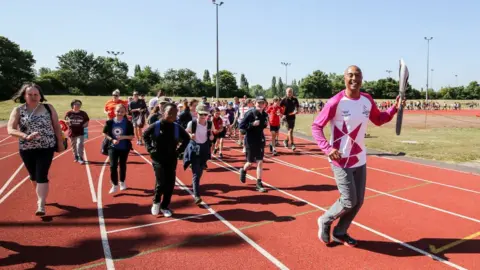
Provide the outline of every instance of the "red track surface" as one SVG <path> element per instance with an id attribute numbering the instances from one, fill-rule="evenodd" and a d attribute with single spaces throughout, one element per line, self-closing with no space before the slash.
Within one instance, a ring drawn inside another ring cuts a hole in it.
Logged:
<path id="1" fill-rule="evenodd" d="M 437 269 L 461 267 L 471 269 L 480 268 L 480 213 L 477 202 L 480 198 L 480 176 L 373 156 L 369 157 L 366 200 L 349 233 L 360 240 L 358 248 L 339 246 L 326 247 L 318 241 L 316 220 L 339 196 L 327 161 L 312 142 L 298 139 L 296 154 L 280 146 L 280 156 L 265 159 L 263 180 L 269 187 L 269 193 L 257 193 L 254 188 L 254 181 L 249 180 L 243 185 L 238 179 L 238 174 L 230 169 L 242 167 L 245 158 L 240 148 L 230 140 L 226 140 L 223 161 L 213 159 L 201 181 L 202 198 L 208 206 L 197 207 L 187 190 L 191 185 L 191 170 L 184 171 L 180 162 L 177 171 L 178 178 L 187 188 L 176 187 L 171 207 L 174 211 L 174 219 L 150 215 L 154 174 L 144 147 L 134 147 L 141 155 L 131 151 L 127 172 L 127 190 L 113 196 L 108 194 L 110 169 L 105 165 L 106 157 L 99 153 L 101 124 L 92 122 L 86 152 L 90 162 L 89 166 L 73 163 L 71 150 L 55 158 L 50 173 L 51 184 L 46 217 L 35 217 L 36 195 L 23 168 L 15 141 L 0 130 L 0 158 L 0 212 L 0 267 L 11 269 L 40 268 L 69 269 L 105 269 L 108 264 L 118 269 L 191 269 L 271 269 L 284 266 L 293 269 Z M 249 175 L 255 177 L 255 170 L 250 170 Z M 425 255 L 437 255 L 436 260 Z M 469 236 L 472 240 L 460 241 Z"/>

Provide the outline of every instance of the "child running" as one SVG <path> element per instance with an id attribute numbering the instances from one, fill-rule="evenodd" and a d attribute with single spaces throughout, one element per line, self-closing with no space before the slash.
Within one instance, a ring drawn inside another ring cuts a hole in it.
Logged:
<path id="1" fill-rule="evenodd" d="M 143 134 L 145 145 L 152 159 L 152 165 L 155 173 L 156 181 L 152 207 L 151 210 L 152 215 L 158 215 L 160 211 L 166 217 L 172 217 L 172 212 L 169 207 L 175 184 L 176 176 L 176 170 L 178 159 L 178 155 L 183 152 L 190 140 L 190 138 L 183 128 L 174 121 L 177 119 L 178 110 L 175 104 L 171 103 L 167 103 L 164 107 L 164 111 L 161 119 L 148 127 Z M 183 143 L 178 147 L 180 141 Z M 162 194 L 164 199 L 161 201 Z"/>
<path id="2" fill-rule="evenodd" d="M 126 190 L 127 188 L 125 183 L 126 177 L 128 155 L 132 146 L 131 140 L 134 138 L 134 130 L 132 122 L 127 119 L 126 116 L 127 111 L 126 106 L 122 104 L 118 104 L 115 108 L 115 117 L 112 119 L 107 121 L 103 131 L 104 137 L 111 142 L 108 150 L 108 154 L 110 161 L 110 172 L 112 187 L 109 192 L 111 194 L 118 191 L 119 178 L 117 169 L 120 167 L 120 190 Z"/>
<path id="3" fill-rule="evenodd" d="M 256 189 L 261 192 L 267 192 L 263 186 L 261 178 L 262 176 L 263 159 L 264 155 L 265 139 L 263 129 L 267 127 L 268 123 L 268 115 L 264 110 L 266 103 L 266 99 L 262 96 L 256 97 L 255 109 L 249 110 L 245 113 L 245 116 L 239 125 L 240 132 L 245 133 L 245 146 L 247 162 L 240 171 L 240 181 L 245 184 L 247 171 L 253 163 L 257 162 L 257 180 Z"/>
<path id="4" fill-rule="evenodd" d="M 203 104 L 199 104 L 196 108 L 198 119 L 191 120 L 187 125 L 186 131 L 190 134 L 191 140 L 184 153 L 184 169 L 188 168 L 189 164 L 191 166 L 192 174 L 192 184 L 196 204 L 200 204 L 202 201 L 199 190 L 200 182 L 201 177 L 206 166 L 205 165 L 210 157 L 210 142 L 215 138 L 211 132 L 212 122 L 206 120 L 209 114 L 206 106 Z"/>
<path id="5" fill-rule="evenodd" d="M 283 115 L 283 107 L 280 106 L 280 98 L 276 95 L 273 100 L 273 102 L 272 106 L 269 106 L 266 112 L 269 116 L 269 120 L 271 135 L 270 152 L 274 153 L 273 154 L 273 155 L 277 155 L 276 147 L 278 144 L 278 132 L 280 128 L 280 116 Z"/>
<path id="6" fill-rule="evenodd" d="M 65 119 L 69 128 L 68 135 L 70 138 L 72 147 L 72 151 L 74 156 L 74 162 L 78 162 L 80 164 L 84 164 L 84 128 L 88 127 L 89 121 L 89 116 L 85 111 L 81 110 L 82 103 L 79 99 L 74 99 L 71 103 L 72 110 L 68 111 L 65 116 Z"/>
<path id="7" fill-rule="evenodd" d="M 223 138 L 225 138 L 226 132 L 226 126 L 220 114 L 220 109 L 217 107 L 213 109 L 213 116 L 212 120 L 213 124 L 213 132 L 214 138 L 212 142 L 212 151 L 214 155 L 216 155 L 218 151 L 219 155 L 219 158 L 223 158 L 222 152 L 223 142 Z"/>

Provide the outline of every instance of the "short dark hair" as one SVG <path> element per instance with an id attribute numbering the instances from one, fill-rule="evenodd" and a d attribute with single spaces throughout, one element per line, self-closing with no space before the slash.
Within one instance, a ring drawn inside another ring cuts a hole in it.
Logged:
<path id="1" fill-rule="evenodd" d="M 71 103 L 71 107 L 72 109 L 75 103 L 80 103 L 81 106 L 82 104 L 81 100 L 75 99 L 73 99 Z"/>
<path id="2" fill-rule="evenodd" d="M 32 82 L 27 82 L 29 83 L 24 83 L 20 89 L 16 92 L 12 98 L 12 100 L 16 103 L 24 103 L 26 102 L 25 98 L 25 94 L 28 88 L 36 88 L 39 92 L 41 99 L 40 97 L 40 102 L 48 101 L 47 100 L 44 96 L 43 91 L 39 85 Z"/>

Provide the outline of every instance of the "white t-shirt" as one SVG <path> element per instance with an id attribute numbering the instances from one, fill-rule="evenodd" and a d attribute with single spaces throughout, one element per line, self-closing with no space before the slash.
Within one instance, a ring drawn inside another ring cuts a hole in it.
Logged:
<path id="1" fill-rule="evenodd" d="M 207 127 L 207 123 L 206 121 L 205 125 L 201 125 L 197 120 L 197 123 L 195 135 L 195 142 L 199 144 L 202 144 L 206 142 L 207 140 L 207 131 L 208 131 Z M 187 125 L 186 131 L 190 133 L 192 132 L 192 121 L 190 121 Z"/>

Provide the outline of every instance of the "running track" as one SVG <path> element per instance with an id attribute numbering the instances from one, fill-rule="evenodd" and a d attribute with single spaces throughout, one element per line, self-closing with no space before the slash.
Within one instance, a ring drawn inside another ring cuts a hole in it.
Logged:
<path id="1" fill-rule="evenodd" d="M 361 241 L 356 249 L 343 246 L 326 247 L 318 241 L 316 219 L 337 199 L 338 193 L 327 161 L 312 142 L 297 138 L 297 153 L 278 146 L 280 155 L 276 157 L 266 156 L 263 179 L 270 192 L 261 194 L 254 190 L 255 181 L 239 182 L 237 170 L 243 165 L 244 158 L 238 145 L 226 138 L 223 160 L 213 159 L 201 181 L 204 204 L 200 207 L 194 206 L 191 194 L 191 170 L 184 171 L 180 161 L 177 173 L 178 179 L 171 206 L 174 211 L 174 218 L 155 217 L 150 214 L 154 176 L 149 157 L 144 148 L 136 146 L 128 160 L 127 183 L 129 190 L 109 196 L 109 167 L 105 166 L 106 156 L 99 154 L 102 127 L 100 122 L 92 121 L 86 149 L 89 165 L 74 164 L 71 149 L 55 157 L 50 174 L 51 183 L 46 218 L 35 217 L 36 196 L 21 162 L 16 141 L 7 135 L 5 129 L 0 130 L 0 212 L 0 267 L 11 269 L 42 268 L 65 269 L 192 269 L 359 269 L 475 269 L 480 267 L 480 213 L 478 202 L 480 198 L 480 176 L 476 175 L 373 156 L 369 156 L 366 200 L 349 233 Z M 250 180 L 255 180 L 255 170 L 249 170 Z"/>

